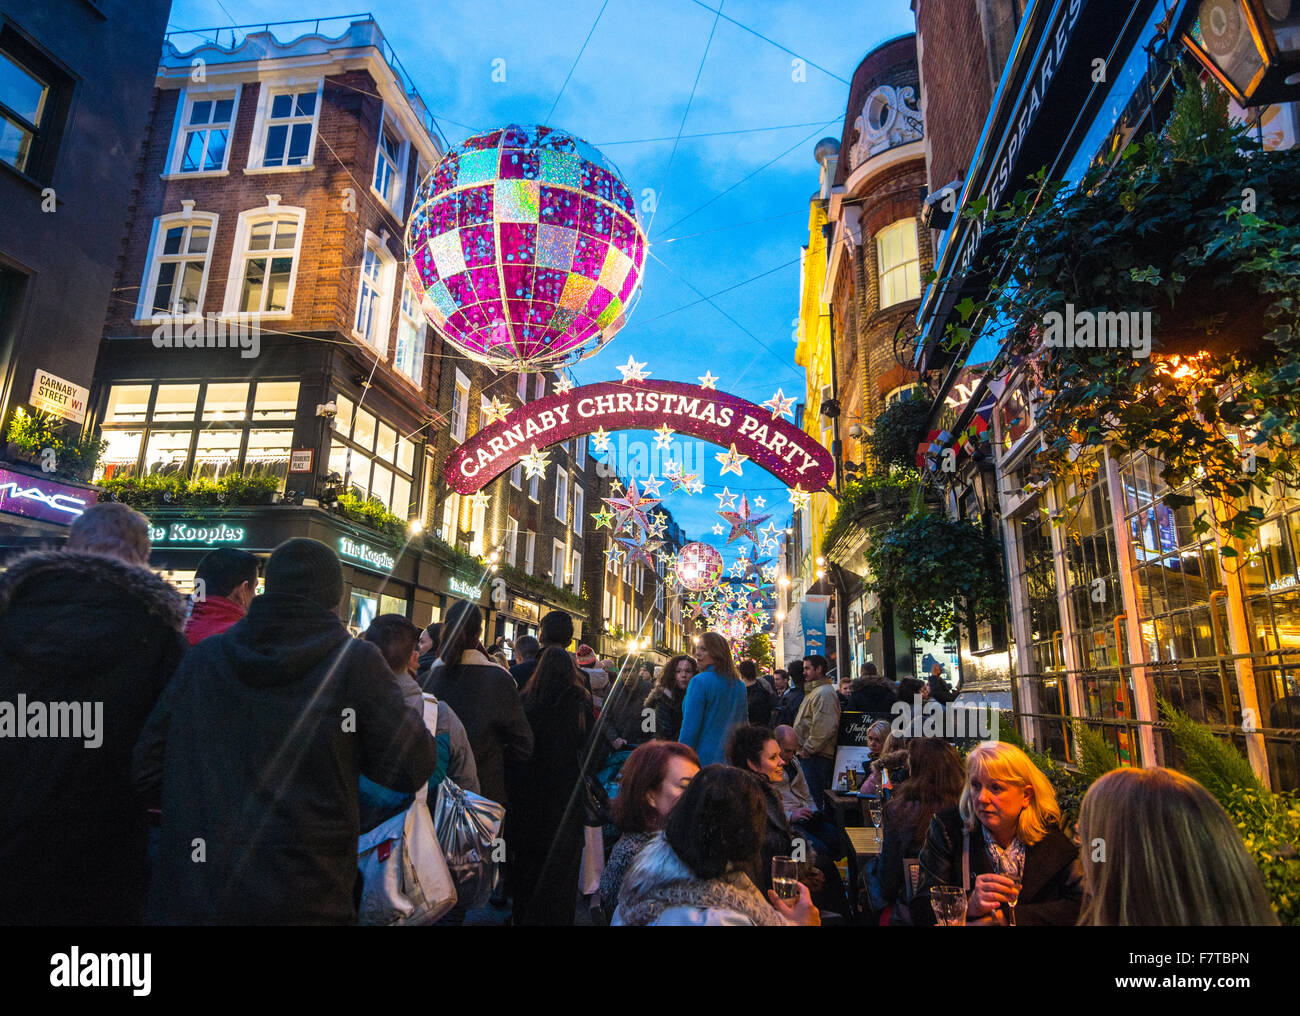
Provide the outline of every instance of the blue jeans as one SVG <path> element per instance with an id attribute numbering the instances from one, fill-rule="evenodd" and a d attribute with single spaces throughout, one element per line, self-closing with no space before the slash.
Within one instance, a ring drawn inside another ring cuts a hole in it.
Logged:
<path id="1" fill-rule="evenodd" d="M 814 802 L 818 810 L 825 811 L 827 804 L 824 793 L 831 786 L 834 764 L 833 759 L 819 756 L 805 758 L 801 757 L 798 760 L 810 789 L 814 796 Z"/>

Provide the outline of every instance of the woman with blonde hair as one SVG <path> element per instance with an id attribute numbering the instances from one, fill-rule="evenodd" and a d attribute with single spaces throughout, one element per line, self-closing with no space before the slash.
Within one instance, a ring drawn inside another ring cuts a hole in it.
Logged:
<path id="1" fill-rule="evenodd" d="M 1144 769 L 1117 769 L 1101 777 L 1089 790 L 1080 807 L 1079 828 L 1083 848 L 1083 878 L 1088 899 L 1078 923 L 1097 926 L 1234 926 L 1279 924 L 1260 874 L 1230 818 L 1207 790 L 1194 779 L 1164 767 Z"/>
<path id="2" fill-rule="evenodd" d="M 689 683 L 682 704 L 682 721 L 679 740 L 697 752 L 702 766 L 726 762 L 726 744 L 734 728 L 747 722 L 748 710 L 746 687 L 735 666 L 727 639 L 715 632 L 708 632 L 700 637 L 695 656 L 700 671 Z"/>
<path id="3" fill-rule="evenodd" d="M 1022 750 L 1004 742 L 984 742 L 971 751 L 966 761 L 966 778 L 957 807 L 936 813 L 919 856 L 920 878 L 910 911 L 915 924 L 932 925 L 931 890 L 938 885 L 959 886 L 967 891 L 967 924 L 1073 925 L 1077 921 L 1083 894 L 1083 878 L 1077 847 L 1060 830 L 1060 812 L 1051 784 Z"/>

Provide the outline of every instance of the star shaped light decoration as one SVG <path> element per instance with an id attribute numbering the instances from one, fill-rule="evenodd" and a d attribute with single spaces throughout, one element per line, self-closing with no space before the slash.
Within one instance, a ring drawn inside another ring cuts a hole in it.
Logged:
<path id="1" fill-rule="evenodd" d="M 477 510 L 480 509 L 486 510 L 492 500 L 490 495 L 485 494 L 480 491 L 470 496 L 470 501 L 473 509 Z"/>
<path id="2" fill-rule="evenodd" d="M 618 545 L 611 545 L 605 552 L 607 563 L 613 565 L 616 569 L 621 565 L 622 559 L 626 557 L 625 553 Z"/>
<path id="3" fill-rule="evenodd" d="M 661 497 L 660 492 L 663 482 L 652 476 L 643 482 L 642 489 L 643 495 L 650 496 L 658 499 Z"/>
<path id="4" fill-rule="evenodd" d="M 678 464 L 670 462 L 664 467 L 665 474 L 670 483 L 670 494 L 679 490 L 686 490 L 688 494 L 693 492 L 691 488 L 698 482 L 698 474 L 684 474 Z"/>
<path id="5" fill-rule="evenodd" d="M 655 444 L 659 447 L 666 448 L 670 446 L 671 442 L 671 437 L 674 431 L 665 423 L 655 430 L 656 437 L 654 439 Z"/>
<path id="6" fill-rule="evenodd" d="M 719 379 L 711 374 L 711 371 L 706 371 L 706 375 L 698 377 L 698 380 L 703 388 L 711 390 L 716 390 L 716 383 Z"/>
<path id="7" fill-rule="evenodd" d="M 776 579 L 777 566 L 773 563 L 766 566 L 762 569 L 762 574 L 765 581 L 770 582 L 774 582 Z"/>
<path id="8" fill-rule="evenodd" d="M 610 435 L 600 426 L 591 436 L 592 446 L 598 451 L 608 451 L 611 439 Z"/>
<path id="9" fill-rule="evenodd" d="M 716 535 L 722 535 L 726 531 L 726 527 L 721 523 L 716 523 L 712 528 L 713 533 Z"/>
<path id="10" fill-rule="evenodd" d="M 503 402 L 498 397 L 493 397 L 490 403 L 483 407 L 482 412 L 485 425 L 504 421 L 512 410 L 511 406 Z"/>
<path id="11" fill-rule="evenodd" d="M 775 540 L 778 532 L 777 526 L 773 523 L 769 522 L 769 524 L 758 531 L 764 538 L 764 542 L 771 540 Z"/>
<path id="12" fill-rule="evenodd" d="M 748 570 L 745 562 L 738 560 L 729 567 L 729 574 L 733 577 L 742 577 Z"/>
<path id="13" fill-rule="evenodd" d="M 761 496 L 754 498 L 754 503 L 757 508 L 762 509 L 766 507 L 766 499 Z"/>
<path id="14" fill-rule="evenodd" d="M 698 494 L 703 492 L 704 486 L 703 482 L 696 477 L 693 483 L 688 486 L 688 494 L 693 495 Z"/>
<path id="15" fill-rule="evenodd" d="M 800 510 L 807 507 L 812 493 L 804 491 L 800 485 L 796 485 L 796 487 L 788 491 L 790 503 L 794 506 L 795 510 Z"/>
<path id="16" fill-rule="evenodd" d="M 595 522 L 597 528 L 612 528 L 612 524 L 616 517 L 607 507 L 602 506 L 600 511 L 591 515 Z"/>
<path id="17" fill-rule="evenodd" d="M 666 530 L 666 522 L 662 520 L 657 519 L 646 528 L 645 532 L 647 537 L 662 537 Z"/>
<path id="18" fill-rule="evenodd" d="M 793 407 L 797 401 L 795 397 L 785 398 L 782 389 L 778 388 L 777 393 L 769 400 L 761 404 L 764 408 L 768 408 L 771 412 L 771 417 L 774 421 L 780 417 L 787 416 L 793 419 Z"/>
<path id="19" fill-rule="evenodd" d="M 621 480 L 615 479 L 611 485 L 611 494 L 620 495 L 625 491 Z"/>
<path id="20" fill-rule="evenodd" d="M 574 388 L 572 380 L 566 375 L 561 375 L 555 384 L 553 389 L 556 394 L 566 394 Z"/>
<path id="21" fill-rule="evenodd" d="M 742 494 L 740 508 L 736 511 L 721 511 L 717 513 L 732 526 L 727 542 L 729 543 L 741 536 L 746 536 L 758 544 L 758 538 L 755 531 L 759 524 L 770 519 L 769 515 L 756 516 L 752 514 L 747 496 Z"/>
<path id="22" fill-rule="evenodd" d="M 748 460 L 748 456 L 742 455 L 737 452 L 736 445 L 732 442 L 728 452 L 715 454 L 715 458 L 721 465 L 720 474 L 731 472 L 738 476 L 742 475 L 742 463 Z"/>
<path id="23" fill-rule="evenodd" d="M 646 567 L 653 571 L 655 567 L 653 555 L 662 545 L 662 541 L 650 539 L 640 542 L 633 538 L 618 538 L 618 542 L 627 548 L 627 564 L 634 564 L 640 561 L 644 561 Z"/>
<path id="24" fill-rule="evenodd" d="M 731 493 L 725 486 L 722 493 L 713 495 L 719 500 L 719 511 L 727 509 L 734 509 L 736 494 Z"/>
<path id="25" fill-rule="evenodd" d="M 530 446 L 529 454 L 523 456 L 520 461 L 524 468 L 526 475 L 530 478 L 535 476 L 540 478 L 545 475 L 549 462 L 549 458 L 545 453 L 539 452 L 535 444 Z"/>
<path id="26" fill-rule="evenodd" d="M 625 496 L 602 499 L 614 509 L 618 517 L 620 528 L 630 522 L 634 523 L 645 529 L 650 524 L 646 513 L 659 502 L 659 498 L 647 498 L 638 489 L 636 481 L 631 480 Z"/>
<path id="27" fill-rule="evenodd" d="M 636 362 L 630 354 L 627 364 L 617 368 L 623 376 L 622 383 L 626 384 L 644 381 L 650 372 L 644 370 L 646 362 Z"/>

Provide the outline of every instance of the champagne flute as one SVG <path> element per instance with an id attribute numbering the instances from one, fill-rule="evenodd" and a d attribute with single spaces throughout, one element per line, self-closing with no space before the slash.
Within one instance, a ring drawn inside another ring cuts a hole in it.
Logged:
<path id="1" fill-rule="evenodd" d="M 942 885 L 933 887 L 931 891 L 931 906 L 939 926 L 964 926 L 966 922 L 967 896 L 963 887 Z"/>
<path id="2" fill-rule="evenodd" d="M 792 900 L 798 899 L 799 895 L 798 883 L 799 863 L 791 856 L 774 856 L 772 862 L 772 888 L 781 899 Z"/>
<path id="3" fill-rule="evenodd" d="M 1015 909 L 1017 905 L 1022 886 L 1022 876 L 1014 872 L 1006 874 L 1006 877 L 1013 883 L 1013 887 L 1010 891 L 1012 898 L 1007 904 L 1009 921 L 1009 926 L 1016 926 Z"/>

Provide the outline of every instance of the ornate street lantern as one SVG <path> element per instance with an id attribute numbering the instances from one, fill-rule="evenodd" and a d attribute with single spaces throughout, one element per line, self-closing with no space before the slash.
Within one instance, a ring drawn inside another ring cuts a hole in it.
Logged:
<path id="1" fill-rule="evenodd" d="M 1191 20 L 1180 38 L 1188 50 L 1243 107 L 1300 100 L 1300 0 L 1202 0 L 1192 8 Z"/>

